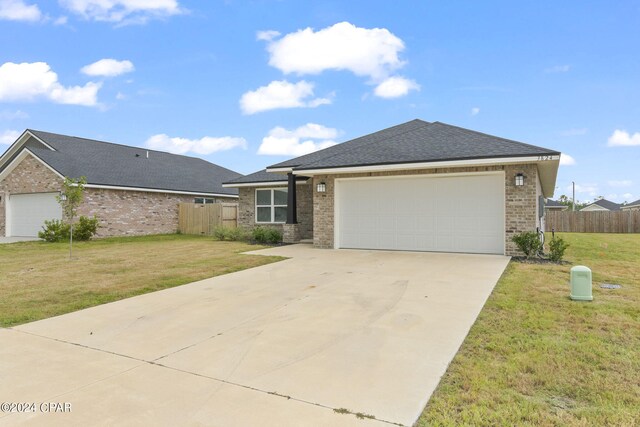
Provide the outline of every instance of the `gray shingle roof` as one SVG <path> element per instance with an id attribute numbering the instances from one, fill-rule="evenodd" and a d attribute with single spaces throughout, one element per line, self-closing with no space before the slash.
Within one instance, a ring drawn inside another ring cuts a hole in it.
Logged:
<path id="1" fill-rule="evenodd" d="M 628 207 L 633 207 L 640 206 L 640 199 L 637 200 L 632 202 L 631 202 L 623 206 Z"/>
<path id="2" fill-rule="evenodd" d="M 268 168 L 294 166 L 296 170 L 349 167 L 354 166 L 393 164 L 496 158 L 519 157 L 546 155 L 559 155 L 559 152 L 462 128 L 438 122 L 429 123 L 419 120 L 414 120 L 409 122 L 359 138 L 304 156 L 274 165 Z"/>
<path id="3" fill-rule="evenodd" d="M 584 210 L 587 207 L 593 205 L 597 205 L 611 211 L 615 211 L 620 210 L 621 205 L 614 202 L 609 201 L 605 199 L 600 199 L 586 206 L 582 209 L 580 210 Z"/>
<path id="4" fill-rule="evenodd" d="M 568 208 L 568 206 L 557 201 L 551 199 L 547 199 L 545 205 L 545 207 L 552 208 Z"/>
<path id="5" fill-rule="evenodd" d="M 232 184 L 255 183 L 287 183 L 287 175 L 282 174 L 278 173 L 270 173 L 263 169 L 263 170 L 234 179 L 229 181 L 225 181 L 224 184 Z M 297 181 L 305 181 L 309 178 L 306 177 L 298 176 L 296 178 Z"/>
<path id="6" fill-rule="evenodd" d="M 100 141 L 33 130 L 27 130 L 32 134 L 54 148 L 55 152 L 44 147 L 35 148 L 32 144 L 29 148 L 34 154 L 61 174 L 68 177 L 86 176 L 88 184 L 129 187 L 162 190 L 191 192 L 195 193 L 237 195 L 237 190 L 232 188 L 223 188 L 221 183 L 241 176 L 241 174 L 208 162 L 202 159 Z"/>

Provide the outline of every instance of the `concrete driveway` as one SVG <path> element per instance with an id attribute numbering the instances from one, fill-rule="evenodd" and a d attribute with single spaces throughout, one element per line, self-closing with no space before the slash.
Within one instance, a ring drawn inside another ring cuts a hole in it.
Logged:
<path id="1" fill-rule="evenodd" d="M 313 249 L 305 244 L 258 251 L 292 257 L 285 261 L 202 281 L 0 331 L 0 402 L 36 403 L 35 413 L 0 413 L 0 425 L 86 425 L 343 426 L 410 425 L 415 422 L 507 264 L 509 258 L 500 256 Z M 61 404 L 53 414 L 50 403 Z"/>
<path id="2" fill-rule="evenodd" d="M 13 243 L 29 241 L 36 241 L 40 240 L 39 238 L 35 237 L 0 237 L 0 244 Z"/>

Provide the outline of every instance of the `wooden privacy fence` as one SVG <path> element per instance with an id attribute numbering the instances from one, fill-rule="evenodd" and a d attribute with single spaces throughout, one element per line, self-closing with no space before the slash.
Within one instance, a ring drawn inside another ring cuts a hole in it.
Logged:
<path id="1" fill-rule="evenodd" d="M 178 228 L 181 233 L 186 234 L 211 235 L 216 226 L 237 227 L 238 204 L 228 203 L 198 204 L 192 203 L 179 203 L 179 223 Z"/>
<path id="2" fill-rule="evenodd" d="M 547 211 L 545 217 L 545 231 L 551 232 L 553 228 L 557 232 L 577 232 L 600 233 L 640 233 L 640 210 L 633 210 L 629 211 L 587 211 L 579 212 L 563 211 L 557 212 L 551 211 Z"/>

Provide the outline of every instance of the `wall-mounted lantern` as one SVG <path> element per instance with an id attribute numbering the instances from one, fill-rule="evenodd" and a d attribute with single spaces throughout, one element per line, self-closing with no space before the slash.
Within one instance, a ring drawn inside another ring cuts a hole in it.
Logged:
<path id="1" fill-rule="evenodd" d="M 322 193 L 326 192 L 326 186 L 325 182 L 321 182 L 317 184 L 317 191 L 318 193 Z"/>
<path id="2" fill-rule="evenodd" d="M 523 186 L 525 177 L 522 173 L 519 173 L 515 175 L 515 185 L 518 186 Z"/>

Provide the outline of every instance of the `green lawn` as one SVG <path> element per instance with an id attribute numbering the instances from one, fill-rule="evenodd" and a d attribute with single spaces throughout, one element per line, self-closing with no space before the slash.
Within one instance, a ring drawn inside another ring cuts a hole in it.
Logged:
<path id="1" fill-rule="evenodd" d="M 640 425 L 640 235 L 559 233 L 571 246 L 567 251 L 566 258 L 572 265 L 543 265 L 511 262 L 488 301 L 419 420 L 418 426 L 456 425 L 629 426 Z M 592 268 L 594 282 L 594 302 L 574 302 L 569 299 L 569 270 L 573 264 Z M 623 289 L 609 290 L 599 288 L 603 282 L 621 284 Z"/>
<path id="2" fill-rule="evenodd" d="M 137 295 L 278 261 L 283 258 L 274 257 L 242 255 L 241 252 L 263 248 L 237 242 L 218 242 L 209 237 L 178 235 L 100 239 L 95 241 L 74 243 L 74 259 L 69 261 L 69 248 L 67 243 L 26 242 L 0 245 L 0 327 L 6 327 L 41 319 Z"/>

